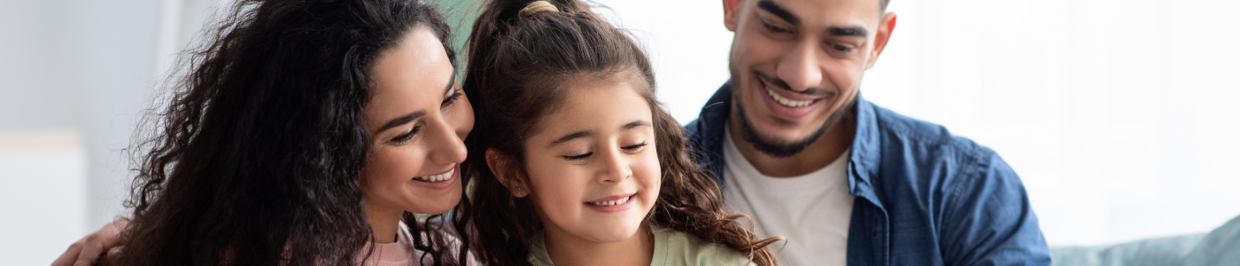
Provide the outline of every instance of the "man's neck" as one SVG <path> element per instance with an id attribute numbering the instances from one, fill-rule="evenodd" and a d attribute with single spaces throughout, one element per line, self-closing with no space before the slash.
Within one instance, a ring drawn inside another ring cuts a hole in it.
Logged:
<path id="1" fill-rule="evenodd" d="M 792 177 L 806 175 L 827 166 L 851 147 L 856 131 L 856 114 L 851 112 L 844 115 L 819 138 L 799 153 L 788 157 L 775 157 L 762 152 L 756 149 L 753 144 L 733 135 L 740 131 L 740 123 L 731 123 L 737 119 L 731 116 L 727 125 L 730 132 L 727 136 L 747 161 L 755 167 L 761 174 L 772 177 Z M 733 115 L 740 115 L 734 111 Z"/>
<path id="2" fill-rule="evenodd" d="M 648 225 L 642 225 L 634 235 L 623 241 L 614 243 L 597 243 L 578 238 L 565 231 L 550 227 L 546 228 L 544 242 L 548 254 L 554 265 L 610 265 L 623 266 L 650 265 L 653 257 L 654 241 Z"/>

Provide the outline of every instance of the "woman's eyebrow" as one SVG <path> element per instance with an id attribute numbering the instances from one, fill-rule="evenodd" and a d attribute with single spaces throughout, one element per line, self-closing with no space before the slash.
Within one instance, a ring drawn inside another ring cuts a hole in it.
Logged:
<path id="1" fill-rule="evenodd" d="M 441 95 L 448 95 L 448 94 L 453 88 L 453 84 L 454 86 L 456 82 L 457 70 L 455 66 L 453 66 L 453 70 L 447 84 L 443 94 Z"/>
<path id="2" fill-rule="evenodd" d="M 419 110 L 403 116 L 395 118 L 390 120 L 377 130 L 376 133 L 382 132 L 388 129 L 408 123 L 420 117 L 425 115 L 426 112 L 423 110 Z"/>

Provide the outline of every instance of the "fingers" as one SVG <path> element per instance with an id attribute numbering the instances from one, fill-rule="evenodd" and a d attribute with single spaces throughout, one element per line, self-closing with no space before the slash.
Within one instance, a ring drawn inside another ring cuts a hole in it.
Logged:
<path id="1" fill-rule="evenodd" d="M 122 247 L 121 246 L 117 246 L 110 249 L 109 250 L 107 253 L 108 254 L 107 257 L 112 258 L 114 258 L 119 255 L 120 252 Z"/>
<path id="2" fill-rule="evenodd" d="M 120 217 L 108 225 L 112 226 L 114 230 L 122 231 L 127 228 L 128 225 L 130 221 L 130 219 L 126 217 Z"/>
<path id="3" fill-rule="evenodd" d="M 84 239 L 86 243 L 82 249 L 81 253 L 77 256 L 77 260 L 73 264 L 73 266 L 89 266 L 102 255 L 103 248 L 103 244 L 98 233 L 96 233 L 88 236 Z"/>
<path id="4" fill-rule="evenodd" d="M 87 266 L 91 265 L 100 258 L 104 256 L 103 252 L 106 250 L 109 257 L 117 254 L 121 250 L 116 246 L 119 244 L 122 232 L 126 229 L 129 223 L 129 218 L 121 217 L 103 227 L 71 245 L 69 249 L 51 264 L 54 266 Z"/>
<path id="5" fill-rule="evenodd" d="M 84 244 L 85 239 L 78 241 L 74 243 L 61 255 L 50 265 L 54 266 L 72 266 L 81 251 Z"/>

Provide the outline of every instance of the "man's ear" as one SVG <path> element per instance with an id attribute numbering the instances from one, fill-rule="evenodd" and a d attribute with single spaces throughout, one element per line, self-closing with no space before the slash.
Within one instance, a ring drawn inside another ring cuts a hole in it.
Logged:
<path id="1" fill-rule="evenodd" d="M 723 4 L 724 14 L 724 19 L 725 27 L 730 31 L 735 31 L 737 27 L 739 14 L 739 7 L 742 0 L 722 0 Z"/>
<path id="2" fill-rule="evenodd" d="M 865 69 L 869 69 L 873 67 L 882 51 L 884 50 L 888 43 L 896 26 L 897 16 L 893 11 L 885 14 L 880 21 L 880 23 L 875 35 L 874 46 L 866 63 Z"/>
<path id="3" fill-rule="evenodd" d="M 513 196 L 518 197 L 522 197 L 528 195 L 529 191 L 528 187 L 521 178 L 518 177 L 519 169 L 516 167 L 515 162 L 512 158 L 494 149 L 486 149 L 485 156 L 488 167 L 498 180 L 502 184 L 508 189 Z"/>

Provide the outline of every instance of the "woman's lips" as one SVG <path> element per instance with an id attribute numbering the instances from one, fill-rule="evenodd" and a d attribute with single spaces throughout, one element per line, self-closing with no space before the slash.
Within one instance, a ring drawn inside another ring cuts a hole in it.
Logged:
<path id="1" fill-rule="evenodd" d="M 410 180 L 416 185 L 435 190 L 441 190 L 449 188 L 456 183 L 459 178 L 459 164 L 453 166 L 449 171 L 440 174 L 416 177 Z"/>

